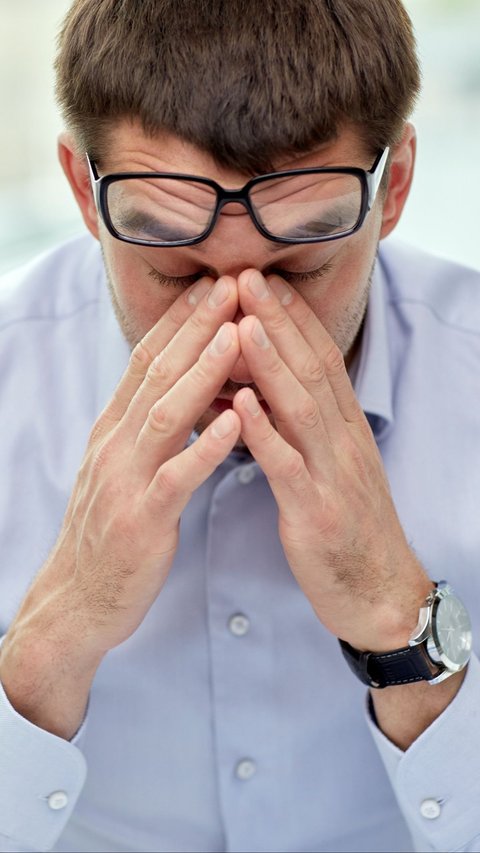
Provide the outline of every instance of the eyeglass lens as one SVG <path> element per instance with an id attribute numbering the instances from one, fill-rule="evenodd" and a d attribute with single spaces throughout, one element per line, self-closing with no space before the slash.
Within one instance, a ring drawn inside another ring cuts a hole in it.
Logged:
<path id="1" fill-rule="evenodd" d="M 318 237 L 330 237 L 352 230 L 358 222 L 362 207 L 362 184 L 357 176 L 339 173 L 326 174 L 305 174 L 275 178 L 255 184 L 250 191 L 250 200 L 258 222 L 272 236 L 299 240 Z M 117 233 L 130 239 L 166 243 L 199 237 L 208 229 L 215 211 L 216 191 L 205 184 L 170 178 L 129 178 L 112 182 L 107 188 L 107 205 L 109 216 Z"/>

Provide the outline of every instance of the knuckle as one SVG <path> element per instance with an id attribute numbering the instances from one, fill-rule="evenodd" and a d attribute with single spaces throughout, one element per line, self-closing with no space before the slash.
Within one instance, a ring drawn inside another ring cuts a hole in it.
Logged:
<path id="1" fill-rule="evenodd" d="M 381 455 L 377 445 L 370 425 L 363 411 L 362 407 L 358 403 L 357 412 L 357 418 L 355 423 L 361 440 L 365 442 L 367 446 L 371 447 L 376 458 L 381 459 Z"/>
<path id="2" fill-rule="evenodd" d="M 283 364 L 279 357 L 275 357 L 271 360 L 271 364 L 269 366 L 269 374 L 274 380 L 283 381 L 285 377 L 285 369 Z"/>
<path id="3" fill-rule="evenodd" d="M 122 486 L 118 478 L 110 476 L 105 478 L 100 487 L 98 493 L 101 499 L 102 506 L 109 508 L 109 512 L 112 513 L 112 508 L 120 504 L 121 502 L 122 490 Z M 112 522 L 118 530 L 118 519 L 116 515 Z"/>
<path id="4" fill-rule="evenodd" d="M 311 397 L 305 400 L 298 408 L 295 417 L 300 426 L 309 429 L 313 429 L 317 427 L 320 421 L 320 412 L 318 406 L 313 398 Z"/>
<path id="5" fill-rule="evenodd" d="M 201 312 L 195 311 L 190 317 L 188 321 L 189 333 L 192 337 L 197 338 L 204 339 L 207 326 L 207 319 Z"/>
<path id="6" fill-rule="evenodd" d="M 323 364 L 315 353 L 310 352 L 307 358 L 303 369 L 304 375 L 307 381 L 313 384 L 321 384 L 325 379 L 326 375 L 325 368 Z"/>
<path id="7" fill-rule="evenodd" d="M 151 408 L 148 415 L 148 426 L 153 432 L 159 435 L 166 435 L 170 433 L 173 427 L 171 414 L 161 400 Z"/>
<path id="8" fill-rule="evenodd" d="M 94 423 L 89 435 L 87 447 L 91 448 L 98 444 L 100 440 L 105 434 L 108 427 L 107 424 L 107 420 L 105 415 L 101 414 Z"/>
<path id="9" fill-rule="evenodd" d="M 345 364 L 344 357 L 338 345 L 333 344 L 327 353 L 325 360 L 326 367 L 329 372 L 336 373 L 343 372 L 345 369 Z"/>
<path id="10" fill-rule="evenodd" d="M 280 312 L 276 311 L 269 319 L 269 325 L 271 330 L 275 333 L 280 333 L 284 332 L 291 325 L 291 320 L 289 316 L 284 312 Z"/>
<path id="11" fill-rule="evenodd" d="M 349 469 L 352 467 L 363 475 L 366 473 L 366 469 L 364 455 L 357 442 L 349 432 L 345 430 L 338 440 L 338 447 L 339 453 L 342 459 L 348 462 Z"/>
<path id="12" fill-rule="evenodd" d="M 211 465 L 212 461 L 212 442 L 205 443 L 205 442 L 196 441 L 192 447 L 195 458 L 198 464 L 203 468 L 203 467 Z"/>
<path id="13" fill-rule="evenodd" d="M 225 373 L 225 366 L 221 358 L 212 358 L 207 348 L 201 355 L 194 367 L 194 371 L 192 375 L 196 384 L 200 387 L 208 387 L 212 385 L 212 380 L 218 381 L 217 378 L 219 374 Z"/>
<path id="14" fill-rule="evenodd" d="M 92 475 L 97 478 L 101 475 L 110 467 L 114 450 L 111 442 L 105 441 L 97 446 L 94 450 L 90 458 L 88 466 Z"/>
<path id="15" fill-rule="evenodd" d="M 164 349 L 152 362 L 149 367 L 146 378 L 150 384 L 163 387 L 169 380 L 172 375 L 172 368 L 167 354 Z"/>
<path id="16" fill-rule="evenodd" d="M 299 452 L 294 450 L 287 458 L 284 463 L 282 475 L 288 480 L 298 480 L 304 476 L 305 468 L 305 464 L 302 456 Z"/>
<path id="17" fill-rule="evenodd" d="M 178 498 L 180 494 L 184 489 L 178 470 L 172 465 L 163 465 L 157 472 L 155 485 L 157 494 L 163 503 L 168 503 L 173 501 Z"/>
<path id="18" fill-rule="evenodd" d="M 138 521 L 137 514 L 134 508 L 130 506 L 130 500 L 129 505 L 123 507 L 117 512 L 114 524 L 114 528 L 115 540 L 119 539 L 127 545 L 138 548 L 140 528 Z M 133 574 L 137 567 L 134 563 L 127 574 Z M 113 488 L 116 484 L 112 483 Z"/>
<path id="19" fill-rule="evenodd" d="M 129 364 L 132 372 L 135 374 L 139 374 L 144 375 L 148 369 L 154 357 L 148 348 L 144 340 L 140 340 L 131 352 Z"/>

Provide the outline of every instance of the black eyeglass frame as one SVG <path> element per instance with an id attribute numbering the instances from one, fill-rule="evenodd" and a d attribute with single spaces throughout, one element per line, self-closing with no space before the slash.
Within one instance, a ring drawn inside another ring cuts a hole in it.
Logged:
<path id="1" fill-rule="evenodd" d="M 366 170 L 356 167 L 314 167 L 270 173 L 252 178 L 242 188 L 235 190 L 225 189 L 212 179 L 181 173 L 159 172 L 124 172 L 110 174 L 100 177 L 95 162 L 86 154 L 96 208 L 110 234 L 114 237 L 124 242 L 151 247 L 168 248 L 195 245 L 208 238 L 214 228 L 223 207 L 230 202 L 240 203 L 246 208 L 255 227 L 268 240 L 279 243 L 292 244 L 306 244 L 333 241 L 352 235 L 361 228 L 367 215 L 373 206 L 384 172 L 390 151 L 388 146 L 379 152 L 370 170 Z M 263 182 L 278 178 L 283 178 L 309 174 L 345 174 L 359 178 L 362 189 L 362 200 L 360 214 L 354 226 L 343 232 L 329 236 L 307 237 L 303 238 L 279 237 L 268 232 L 257 218 L 249 194 L 252 188 Z M 191 238 L 167 242 L 129 237 L 118 232 L 112 223 L 108 208 L 107 199 L 108 186 L 116 182 L 131 179 L 167 178 L 204 184 L 216 192 L 216 204 L 209 225 L 201 235 Z"/>

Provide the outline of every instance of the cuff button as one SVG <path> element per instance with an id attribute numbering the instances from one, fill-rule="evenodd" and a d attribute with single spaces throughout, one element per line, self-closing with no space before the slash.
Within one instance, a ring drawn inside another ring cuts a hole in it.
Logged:
<path id="1" fill-rule="evenodd" d="M 67 794 L 63 791 L 56 791 L 51 793 L 47 799 L 47 802 L 50 809 L 55 810 L 60 810 L 66 807 L 68 803 L 68 798 Z"/>
<path id="2" fill-rule="evenodd" d="M 439 817 L 441 813 L 441 805 L 437 800 L 429 798 L 421 802 L 420 809 L 421 816 L 427 819 L 431 820 L 435 819 Z"/>

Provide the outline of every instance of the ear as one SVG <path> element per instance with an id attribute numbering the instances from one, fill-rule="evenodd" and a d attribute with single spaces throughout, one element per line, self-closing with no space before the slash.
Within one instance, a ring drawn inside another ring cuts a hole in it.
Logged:
<path id="1" fill-rule="evenodd" d="M 63 132 L 58 139 L 58 154 L 59 160 L 80 209 L 84 221 L 88 229 L 96 239 L 99 239 L 99 229 L 98 216 L 92 192 L 88 167 L 85 155 L 79 157 L 72 135 Z"/>
<path id="2" fill-rule="evenodd" d="M 400 218 L 409 193 L 413 177 L 416 151 L 416 132 L 412 124 L 407 123 L 402 139 L 392 150 L 388 188 L 385 197 L 382 214 L 382 226 L 380 234 L 380 239 L 387 237 L 396 226 Z"/>

